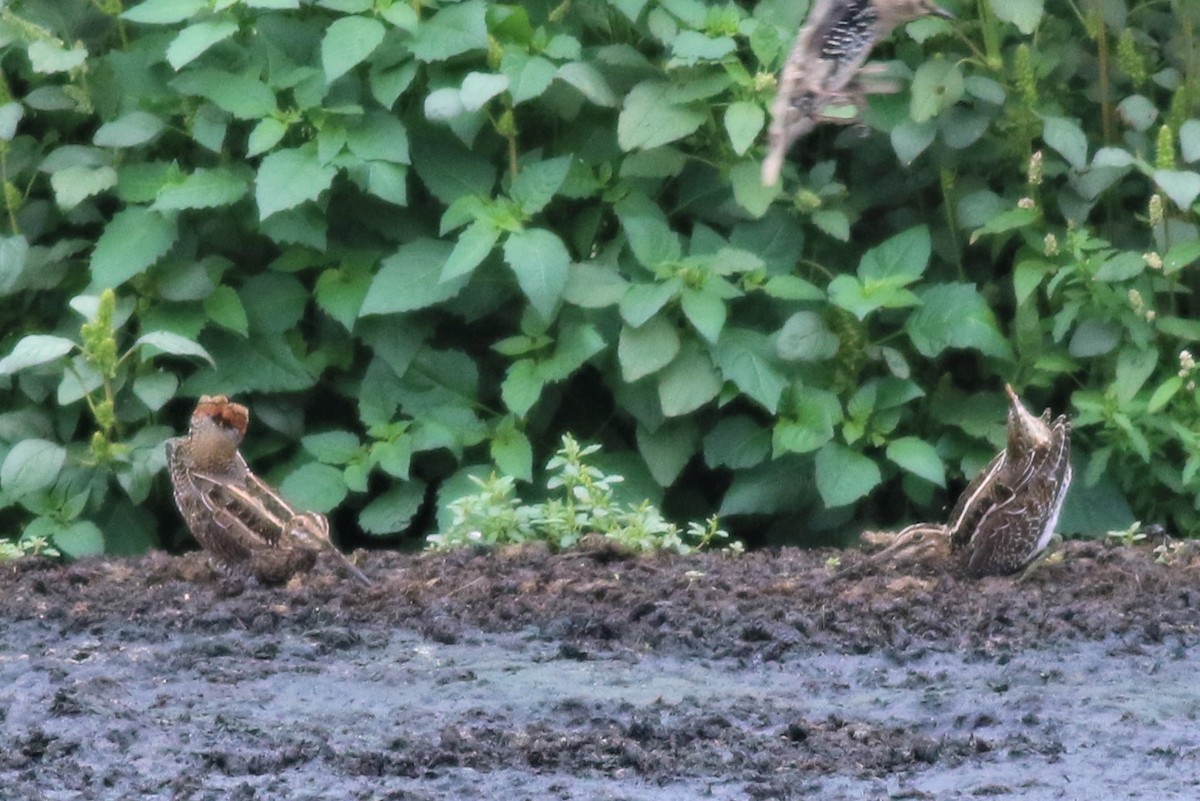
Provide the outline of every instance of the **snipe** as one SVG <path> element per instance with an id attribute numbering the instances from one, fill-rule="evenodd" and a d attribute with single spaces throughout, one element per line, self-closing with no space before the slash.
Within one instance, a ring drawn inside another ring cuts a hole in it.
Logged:
<path id="1" fill-rule="evenodd" d="M 1001 575 L 1018 572 L 1036 560 L 1051 543 L 1072 476 L 1070 460 L 1070 423 L 1065 414 L 1051 421 L 1049 408 L 1040 417 L 1029 413 L 1011 387 L 1006 385 L 1009 402 L 1006 446 L 969 484 L 957 500 L 946 525 L 919 523 L 902 530 L 889 546 L 862 564 L 873 564 L 907 553 L 947 547 L 963 571 L 972 576 Z"/>
<path id="2" fill-rule="evenodd" d="M 238 449 L 246 431 L 249 415 L 247 408 L 221 395 L 201 397 L 193 413 L 188 434 L 166 441 L 167 459 L 177 505 L 190 531 L 220 569 L 233 576 L 252 577 L 265 584 L 285 584 L 294 574 L 311 571 L 321 553 L 330 553 L 358 582 L 369 586 L 372 582 L 331 543 L 328 520 L 319 513 L 298 511 L 251 471 Z"/>
<path id="3" fill-rule="evenodd" d="M 930 0 L 814 0 L 781 72 L 769 130 L 768 153 L 762 168 L 762 183 L 770 187 L 778 181 L 786 153 L 792 144 L 822 122 L 849 124 L 858 121 L 866 104 L 865 94 L 895 92 L 898 87 L 892 82 L 879 78 L 879 70 L 864 65 L 874 46 L 900 25 L 930 14 L 950 18 L 954 16 Z"/>

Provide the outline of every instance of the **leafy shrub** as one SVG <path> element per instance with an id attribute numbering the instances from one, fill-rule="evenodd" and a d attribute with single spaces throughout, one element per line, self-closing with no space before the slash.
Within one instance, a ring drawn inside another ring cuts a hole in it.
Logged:
<path id="1" fill-rule="evenodd" d="M 936 517 L 954 488 L 992 455 L 1002 433 L 1004 379 L 1039 403 L 1074 412 L 1079 474 L 1064 527 L 1105 532 L 1140 518 L 1194 529 L 1198 484 L 1193 346 L 1200 146 L 1195 3 L 1083 3 L 1080 13 L 1003 0 L 958 5 L 961 20 L 919 19 L 877 52 L 910 80 L 908 91 L 874 99 L 865 130 L 825 126 L 795 147 L 779 188 L 758 183 L 760 144 L 776 74 L 807 4 L 764 0 L 752 8 L 697 0 L 570 0 L 561 4 L 364 0 L 146 0 L 123 11 L 119 3 L 17 1 L 0 10 L 0 160 L 6 234 L 0 241 L 0 306 L 9 325 L 0 342 L 0 520 L 71 552 L 138 550 L 179 529 L 161 473 L 160 445 L 203 391 L 248 397 L 255 417 L 250 454 L 293 500 L 378 537 L 402 533 L 430 500 L 443 516 L 482 467 L 530 485 L 566 430 L 605 445 L 606 471 L 676 516 L 774 516 L 793 541 L 808 531 Z M 90 356 L 80 320 L 102 328 L 122 357 L 114 372 Z M 114 291 L 111 324 L 96 315 L 106 288 Z"/>
<path id="2" fill-rule="evenodd" d="M 514 498 L 515 480 L 510 476 L 470 477 L 480 492 L 461 496 L 448 505 L 452 521 L 443 531 L 426 538 L 432 547 L 447 548 L 471 544 L 501 545 L 543 540 L 555 548 L 569 548 L 588 535 L 598 535 L 635 551 L 670 550 L 681 554 L 719 544 L 740 552 L 741 542 L 728 542 L 728 533 L 720 529 L 714 515 L 703 524 L 692 521 L 681 534 L 678 526 L 664 519 L 660 511 L 646 501 L 636 505 L 623 505 L 615 498 L 614 487 L 625 480 L 618 474 L 608 475 L 585 460 L 600 450 L 599 444 L 582 447 L 569 435 L 564 435 L 561 448 L 546 465 L 546 487 L 552 496 L 541 503 L 522 505 Z"/>

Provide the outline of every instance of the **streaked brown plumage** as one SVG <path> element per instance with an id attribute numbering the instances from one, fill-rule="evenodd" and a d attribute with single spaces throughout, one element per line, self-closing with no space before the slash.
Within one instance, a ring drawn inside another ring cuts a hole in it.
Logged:
<path id="1" fill-rule="evenodd" d="M 190 531 L 220 568 L 231 575 L 254 578 L 265 584 L 286 583 L 293 575 L 311 570 L 322 552 L 329 553 L 362 584 L 371 585 L 370 580 L 341 554 L 330 541 L 328 521 L 323 514 L 296 511 L 276 491 L 252 473 L 238 449 L 246 431 L 249 418 L 248 409 L 222 395 L 202 397 L 195 408 L 187 435 L 166 441 L 168 467 L 176 503 Z"/>
<path id="2" fill-rule="evenodd" d="M 856 121 L 865 103 L 865 93 L 896 91 L 891 82 L 863 83 L 859 79 L 875 72 L 863 66 L 876 43 L 890 35 L 897 26 L 930 14 L 953 18 L 951 14 L 930 0 L 813 0 L 806 20 L 781 71 L 769 130 L 768 153 L 762 168 L 762 183 L 770 187 L 777 182 L 788 150 L 794 142 L 808 133 L 820 122 L 852 123 Z M 836 113 L 837 107 L 843 107 L 843 113 Z"/>
<path id="3" fill-rule="evenodd" d="M 972 481 L 958 499 L 946 525 L 919 523 L 904 529 L 886 549 L 868 559 L 870 565 L 901 554 L 947 547 L 965 573 L 973 576 L 1014 574 L 1038 558 L 1050 543 L 1073 475 L 1070 460 L 1070 422 L 1064 414 L 1051 422 L 1049 408 L 1039 418 L 1028 412 L 1010 386 L 1005 386 L 1009 401 L 1006 446 Z"/>

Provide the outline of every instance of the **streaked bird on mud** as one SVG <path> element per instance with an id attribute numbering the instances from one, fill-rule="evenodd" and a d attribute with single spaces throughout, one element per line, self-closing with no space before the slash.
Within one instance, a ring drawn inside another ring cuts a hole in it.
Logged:
<path id="1" fill-rule="evenodd" d="M 974 478 L 959 497 L 945 525 L 917 523 L 902 530 L 888 547 L 844 571 L 853 573 L 861 566 L 872 565 L 904 555 L 915 556 L 947 548 L 959 567 L 970 576 L 1013 574 L 1026 568 L 1042 556 L 1055 537 L 1055 530 L 1072 477 L 1070 458 L 1070 422 L 1064 414 L 1051 421 L 1049 408 L 1039 417 L 1030 413 L 1010 386 L 1005 386 L 1009 401 L 1005 448 Z"/>
<path id="2" fill-rule="evenodd" d="M 176 503 L 190 531 L 220 570 L 232 576 L 254 579 L 268 585 L 287 583 L 295 574 L 311 571 L 321 553 L 328 553 L 361 584 L 369 586 L 372 582 L 331 543 L 327 517 L 315 512 L 299 512 L 250 470 L 239 450 L 249 422 L 249 409 L 223 395 L 201 397 L 192 415 L 188 435 L 166 441 L 167 460 Z"/>
<path id="3" fill-rule="evenodd" d="M 857 121 L 866 103 L 865 94 L 894 92 L 898 89 L 893 82 L 870 78 L 878 76 L 878 70 L 864 65 L 872 49 L 898 26 L 927 15 L 935 15 L 953 19 L 953 15 L 930 0 L 813 0 L 805 23 L 800 30 L 780 74 L 768 135 L 768 153 L 762 166 L 762 183 L 768 187 L 777 183 L 787 152 L 794 143 L 822 122 L 849 124 Z"/>

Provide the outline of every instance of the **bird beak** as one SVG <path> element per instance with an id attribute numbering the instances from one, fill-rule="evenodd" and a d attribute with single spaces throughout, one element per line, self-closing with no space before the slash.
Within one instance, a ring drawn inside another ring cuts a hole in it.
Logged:
<path id="1" fill-rule="evenodd" d="M 1007 383 L 1004 390 L 1008 396 L 1012 412 L 1020 422 L 1021 427 L 1027 432 L 1034 435 L 1037 441 L 1044 442 L 1046 438 L 1041 434 L 1046 428 L 1042 420 L 1029 412 L 1011 386 Z"/>
<path id="2" fill-rule="evenodd" d="M 958 18 L 953 13 L 939 6 L 934 5 L 931 14 L 950 20 L 955 20 Z"/>

